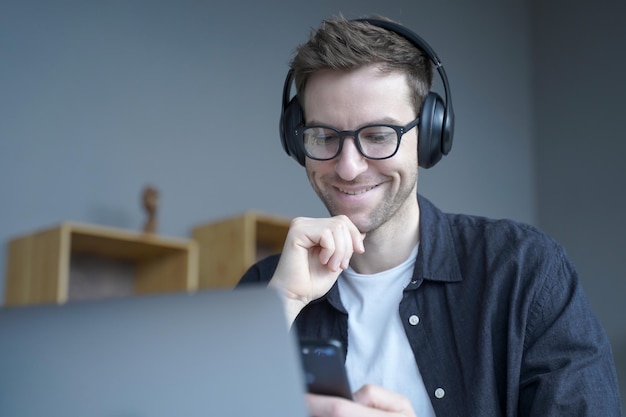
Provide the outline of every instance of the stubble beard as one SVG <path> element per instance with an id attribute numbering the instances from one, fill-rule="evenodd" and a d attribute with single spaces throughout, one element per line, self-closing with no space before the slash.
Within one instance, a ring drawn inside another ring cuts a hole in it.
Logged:
<path id="1" fill-rule="evenodd" d="M 342 215 L 346 215 L 355 225 L 361 233 L 366 233 L 370 234 L 379 229 L 400 213 L 402 209 L 408 207 L 409 199 L 417 199 L 417 173 L 413 174 L 414 181 L 403 182 L 404 186 L 399 189 L 395 195 L 385 195 L 381 202 L 375 207 L 367 207 L 361 205 L 349 208 L 348 210 L 339 208 L 332 197 L 331 193 L 324 191 L 311 182 L 311 184 L 331 216 Z"/>

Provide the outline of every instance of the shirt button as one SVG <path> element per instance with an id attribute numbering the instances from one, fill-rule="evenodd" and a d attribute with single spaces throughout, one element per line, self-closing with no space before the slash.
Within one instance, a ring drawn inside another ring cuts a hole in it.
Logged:
<path id="1" fill-rule="evenodd" d="M 444 397 L 445 395 L 445 390 L 442 388 L 437 388 L 434 394 L 436 398 L 440 399 Z"/>
<path id="2" fill-rule="evenodd" d="M 418 324 L 420 320 L 418 316 L 416 315 L 411 315 L 408 320 L 410 324 L 414 326 Z"/>

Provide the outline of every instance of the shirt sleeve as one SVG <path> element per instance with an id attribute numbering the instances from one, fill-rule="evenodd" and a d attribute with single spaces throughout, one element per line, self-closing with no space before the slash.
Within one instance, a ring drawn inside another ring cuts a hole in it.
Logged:
<path id="1" fill-rule="evenodd" d="M 236 286 L 238 287 L 250 284 L 268 283 L 271 279 L 277 266 L 280 255 L 272 255 L 252 265 L 241 278 Z"/>
<path id="2" fill-rule="evenodd" d="M 579 281 L 577 273 L 562 249 L 548 259 L 544 277 L 537 277 L 539 285 L 530 308 L 524 344 L 520 382 L 519 415 L 524 417 L 537 416 L 566 416 L 570 417 L 597 416 L 616 417 L 621 416 L 618 385 L 611 348 L 606 334 L 590 307 Z"/>

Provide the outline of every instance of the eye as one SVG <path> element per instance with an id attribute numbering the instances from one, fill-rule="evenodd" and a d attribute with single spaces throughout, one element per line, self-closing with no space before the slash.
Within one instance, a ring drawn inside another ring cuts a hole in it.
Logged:
<path id="1" fill-rule="evenodd" d="M 365 141 L 372 144 L 387 144 L 385 143 L 395 142 L 397 135 L 395 131 L 391 128 L 387 126 L 372 126 L 364 129 L 359 133 L 359 137 L 361 141 Z"/>
<path id="2" fill-rule="evenodd" d="M 330 144 L 335 142 L 339 140 L 339 135 L 334 131 L 330 129 L 324 128 L 310 128 L 304 131 L 305 141 L 310 144 L 315 145 L 322 146 Z"/>

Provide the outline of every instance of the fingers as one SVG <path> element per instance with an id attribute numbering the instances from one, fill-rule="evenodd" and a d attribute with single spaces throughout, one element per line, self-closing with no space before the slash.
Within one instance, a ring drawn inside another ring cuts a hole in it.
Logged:
<path id="1" fill-rule="evenodd" d="M 350 263 L 350 260 L 355 250 L 354 240 L 351 234 L 353 225 L 347 223 L 342 219 L 334 219 L 331 224 L 320 231 L 320 239 L 319 244 L 321 249 L 319 255 L 319 260 L 322 265 L 326 265 L 332 271 L 338 271 L 341 269 L 346 269 Z"/>
<path id="2" fill-rule="evenodd" d="M 412 405 L 406 397 L 400 394 L 388 390 L 376 385 L 367 384 L 354 393 L 354 401 L 366 407 L 398 413 L 398 415 L 415 417 Z"/>
<path id="3" fill-rule="evenodd" d="M 359 414 L 354 414 L 355 410 L 356 404 L 343 398 L 328 396 L 310 394 L 306 394 L 306 402 L 308 413 L 310 417 L 327 417 L 358 416 L 365 417 Z"/>
<path id="4" fill-rule="evenodd" d="M 353 253 L 363 253 L 364 249 L 363 240 L 365 235 L 360 233 L 354 224 L 345 216 L 337 216 L 324 222 L 319 231 L 319 245 L 321 249 L 319 253 L 319 262 L 334 271 L 342 270 L 348 268 Z"/>
<path id="5" fill-rule="evenodd" d="M 338 216 L 330 218 L 317 219 L 300 217 L 292 220 L 278 265 L 269 284 L 283 294 L 286 300 L 286 311 L 289 324 L 291 324 L 301 309 L 309 302 L 322 296 L 331 288 L 342 270 L 347 268 L 354 253 L 364 253 L 364 235 L 360 232 L 347 216 Z"/>
<path id="6" fill-rule="evenodd" d="M 354 402 L 338 397 L 309 394 L 306 395 L 306 401 L 308 412 L 311 417 L 352 417 L 356 416 L 363 417 L 416 417 L 411 404 L 407 398 L 399 394 L 374 385 L 366 385 L 354 393 Z"/>

